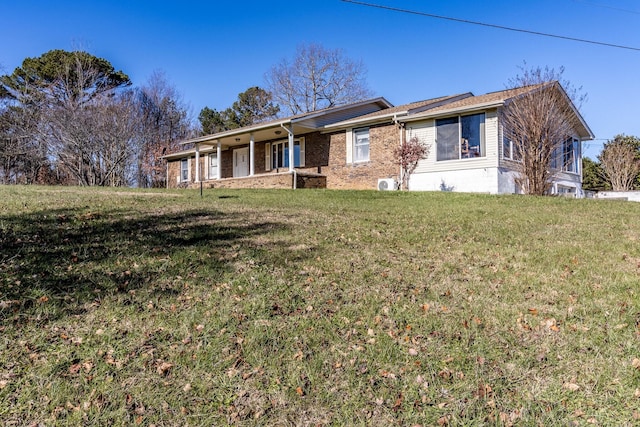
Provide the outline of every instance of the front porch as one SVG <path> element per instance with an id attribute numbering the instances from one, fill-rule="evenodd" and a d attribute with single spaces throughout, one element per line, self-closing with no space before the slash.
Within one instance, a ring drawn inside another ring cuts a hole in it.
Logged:
<path id="1" fill-rule="evenodd" d="M 200 188 L 201 183 L 203 188 L 230 188 L 237 189 L 241 188 L 264 189 L 279 189 L 326 188 L 326 175 L 318 174 L 307 172 L 299 172 L 294 170 L 293 172 L 287 172 L 259 174 L 251 176 L 205 180 L 201 182 L 193 182 L 188 185 L 189 188 Z"/>

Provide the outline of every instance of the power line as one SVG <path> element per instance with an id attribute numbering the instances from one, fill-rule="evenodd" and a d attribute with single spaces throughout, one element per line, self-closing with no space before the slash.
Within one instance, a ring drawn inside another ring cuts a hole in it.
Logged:
<path id="1" fill-rule="evenodd" d="M 640 14 L 640 12 L 632 10 L 621 8 L 611 6 L 607 5 L 590 2 L 581 0 L 572 0 L 577 3 L 582 3 L 586 5 L 597 7 L 605 8 L 609 9 L 628 13 L 633 14 Z"/>
<path id="2" fill-rule="evenodd" d="M 416 15 L 457 22 L 505 30 L 529 34 L 585 43 L 629 50 L 640 51 L 640 48 L 590 40 L 564 36 L 541 32 L 510 27 L 482 22 L 450 17 L 411 10 L 358 1 L 352 0 L 341 0 L 341 1 L 358 5 L 392 11 Z"/>

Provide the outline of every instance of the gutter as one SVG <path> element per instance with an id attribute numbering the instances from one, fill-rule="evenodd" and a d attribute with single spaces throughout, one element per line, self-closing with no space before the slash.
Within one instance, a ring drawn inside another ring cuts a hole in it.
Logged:
<path id="1" fill-rule="evenodd" d="M 400 122 L 397 118 L 397 114 L 394 114 L 393 118 L 393 122 L 398 126 L 399 130 L 399 141 L 401 147 L 403 143 L 403 133 L 404 125 L 400 123 Z M 402 165 L 399 165 L 399 175 L 400 181 L 399 185 L 401 190 L 402 190 L 402 185 L 404 181 L 404 173 Z"/>

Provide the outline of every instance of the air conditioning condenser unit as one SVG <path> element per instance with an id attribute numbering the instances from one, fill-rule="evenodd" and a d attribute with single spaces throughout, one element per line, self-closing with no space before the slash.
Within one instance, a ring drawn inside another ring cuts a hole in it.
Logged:
<path id="1" fill-rule="evenodd" d="M 378 190 L 383 191 L 397 190 L 397 184 L 394 178 L 382 178 L 378 180 Z"/>

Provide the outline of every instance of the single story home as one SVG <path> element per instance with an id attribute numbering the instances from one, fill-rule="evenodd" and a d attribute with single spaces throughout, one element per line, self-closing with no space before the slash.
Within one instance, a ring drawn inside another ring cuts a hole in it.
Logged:
<path id="1" fill-rule="evenodd" d="M 414 137 L 429 147 L 429 155 L 421 161 L 409 180 L 409 190 L 478 192 L 496 194 L 519 193 L 516 181 L 518 160 L 510 141 L 503 137 L 499 112 L 512 97 L 526 95 L 533 87 L 524 87 L 475 96 L 471 92 L 394 106 L 382 97 L 280 119 L 183 141 L 194 148 L 163 156 L 167 161 L 167 187 L 203 186 L 207 188 L 317 188 L 340 189 L 395 189 L 401 178 L 401 170 L 392 157 L 394 148 Z M 581 142 L 595 137 L 577 110 L 573 108 L 577 124 L 552 163 L 554 174 L 552 192 L 582 197 Z"/>

